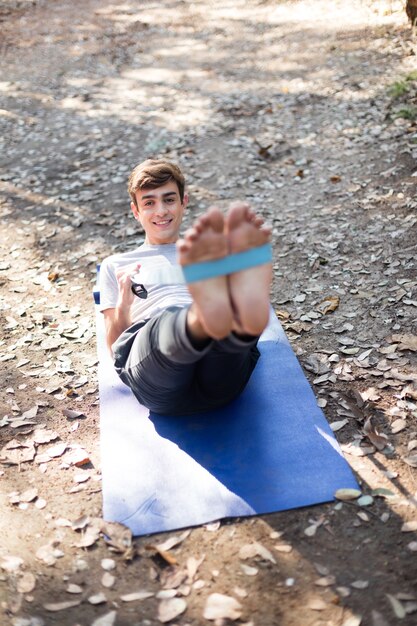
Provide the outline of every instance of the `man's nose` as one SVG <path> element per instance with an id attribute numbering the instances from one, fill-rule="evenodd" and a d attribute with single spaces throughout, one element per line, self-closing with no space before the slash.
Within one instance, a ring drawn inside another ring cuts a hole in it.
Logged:
<path id="1" fill-rule="evenodd" d="M 167 209 L 164 203 L 164 202 L 160 201 L 162 202 L 158 202 L 157 205 L 155 209 L 155 213 L 158 215 L 165 215 L 167 211 Z"/>

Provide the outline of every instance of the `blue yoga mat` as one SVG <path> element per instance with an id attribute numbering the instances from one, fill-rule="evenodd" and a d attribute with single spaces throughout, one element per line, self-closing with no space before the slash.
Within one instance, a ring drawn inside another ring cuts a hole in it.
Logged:
<path id="1" fill-rule="evenodd" d="M 247 388 L 237 400 L 220 410 L 193 416 L 163 416 L 151 413 L 136 400 L 131 392 L 117 377 L 105 344 L 102 314 L 97 311 L 103 499 L 103 515 L 106 520 L 120 522 L 130 527 L 135 536 L 192 526 L 224 518 L 263 514 L 331 501 L 338 488 L 357 488 L 357 483 L 342 453 L 276 317 L 271 311 L 270 323 L 259 343 L 261 355 Z"/>

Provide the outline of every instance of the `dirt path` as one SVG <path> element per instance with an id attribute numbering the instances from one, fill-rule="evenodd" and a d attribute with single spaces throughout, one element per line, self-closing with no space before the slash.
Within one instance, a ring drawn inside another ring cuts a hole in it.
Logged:
<path id="1" fill-rule="evenodd" d="M 416 254 L 415 158 L 417 151 L 417 128 L 412 108 L 415 104 L 415 46 L 399 1 L 279 1 L 265 0 L 129 2 L 58 0 L 53 2 L 0 2 L 1 53 L 0 156 L 1 257 L 0 262 L 1 369 L 0 464 L 0 623 L 16 626 L 83 625 L 149 626 L 160 623 L 161 588 L 172 587 L 188 608 L 171 623 L 185 626 L 210 623 L 202 616 L 207 597 L 215 592 L 235 597 L 242 605 L 241 623 L 266 626 L 417 625 L 417 530 Z M 101 503 L 96 362 L 91 291 L 97 262 L 112 251 L 133 248 L 139 238 L 128 212 L 125 177 L 138 160 L 161 153 L 181 163 L 189 177 L 192 218 L 215 200 L 223 205 L 236 198 L 246 198 L 273 223 L 275 258 L 274 304 L 330 422 L 367 495 L 384 487 L 366 506 L 338 503 L 195 529 L 172 551 L 182 569 L 191 557 L 204 560 L 188 585 L 176 583 L 170 569 L 145 547 L 167 537 L 137 539 L 128 555 L 110 551 L 102 538 L 83 548 L 75 519 L 101 516 Z M 245 562 L 238 556 L 242 546 L 255 541 L 270 551 Z M 146 600 L 122 601 L 122 595 L 145 589 L 155 594 Z M 55 613 L 44 605 L 66 602 Z M 387 87 L 401 83 L 394 95 Z"/>

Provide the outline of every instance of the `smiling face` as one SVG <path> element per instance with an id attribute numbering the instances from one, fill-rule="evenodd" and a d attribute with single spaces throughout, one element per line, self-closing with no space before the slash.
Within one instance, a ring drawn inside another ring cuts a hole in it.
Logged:
<path id="1" fill-rule="evenodd" d="M 153 245 L 174 243 L 178 240 L 184 210 L 188 202 L 188 197 L 186 193 L 182 203 L 181 201 L 177 183 L 173 181 L 170 181 L 165 184 L 155 189 L 146 188 L 137 190 L 136 195 L 137 207 L 132 201 L 131 208 L 136 219 L 140 222 L 146 233 L 145 243 Z"/>

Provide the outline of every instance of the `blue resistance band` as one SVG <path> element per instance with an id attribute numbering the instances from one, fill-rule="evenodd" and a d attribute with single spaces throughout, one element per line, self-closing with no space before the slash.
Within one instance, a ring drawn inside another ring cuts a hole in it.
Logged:
<path id="1" fill-rule="evenodd" d="M 272 260 L 272 248 L 270 243 L 238 253 L 234 253 L 220 259 L 183 266 L 182 268 L 186 283 L 191 283 L 237 272 L 256 266 L 268 263 Z"/>

